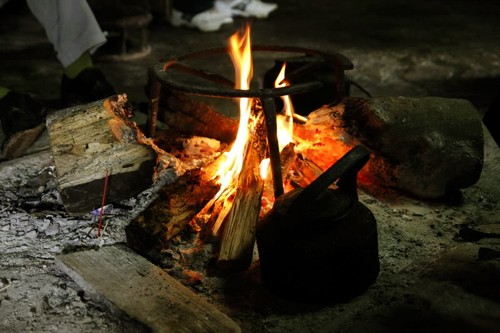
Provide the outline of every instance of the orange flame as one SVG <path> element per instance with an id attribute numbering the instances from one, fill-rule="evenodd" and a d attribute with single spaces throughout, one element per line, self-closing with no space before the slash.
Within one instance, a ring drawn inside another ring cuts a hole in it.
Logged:
<path id="1" fill-rule="evenodd" d="M 277 115 L 278 140 L 279 144 L 280 151 L 288 144 L 294 141 L 293 138 L 293 119 L 294 111 L 290 96 L 286 95 L 281 97 L 284 103 L 284 114 Z M 275 82 L 275 87 L 278 88 L 285 87 L 289 85 L 288 83 L 283 81 L 285 77 L 286 64 L 285 62 Z"/>
<path id="2" fill-rule="evenodd" d="M 291 100 L 290 96 L 286 95 L 281 97 L 284 104 L 284 114 L 278 114 L 276 118 L 277 124 L 277 130 L 278 142 L 279 150 L 282 151 L 285 146 L 294 141 L 293 134 L 293 125 L 294 109 Z M 284 81 L 286 68 L 286 63 L 284 63 L 275 81 L 275 87 L 278 88 L 285 87 L 290 84 Z M 261 178 L 266 179 L 269 172 L 270 161 L 269 159 L 265 159 L 261 162 L 260 169 Z"/>
<path id="3" fill-rule="evenodd" d="M 216 196 L 217 197 L 228 187 L 236 181 L 242 167 L 244 157 L 243 155 L 251 132 L 253 128 L 254 121 L 251 117 L 251 110 L 252 100 L 249 98 L 240 98 L 239 103 L 240 114 L 238 132 L 235 140 L 229 152 L 225 153 L 225 159 L 219 168 L 216 177 L 218 175 L 221 188 Z M 248 24 L 244 31 L 238 32 L 232 35 L 229 41 L 230 50 L 230 54 L 235 71 L 237 89 L 245 90 L 249 90 L 253 72 L 253 65 L 251 49 L 250 28 Z"/>
<path id="4" fill-rule="evenodd" d="M 231 186 L 237 183 L 237 179 L 243 164 L 244 156 L 250 135 L 254 129 L 255 121 L 251 114 L 252 98 L 239 98 L 239 108 L 240 114 L 238 132 L 235 140 L 229 152 L 225 152 L 224 159 L 218 169 L 216 176 L 221 187 L 215 198 L 217 198 L 227 189 Z M 253 74 L 253 62 L 251 48 L 250 25 L 246 25 L 243 30 L 232 35 L 229 40 L 229 53 L 232 60 L 235 72 L 236 82 L 236 88 L 242 90 L 246 90 L 250 89 L 250 85 Z M 279 147 L 281 151 L 288 143 L 293 142 L 293 122 L 294 110 L 289 96 L 281 96 L 284 103 L 284 113 L 277 116 L 278 137 Z M 286 64 L 284 64 L 275 82 L 275 87 L 284 87 L 290 85 L 284 81 Z M 261 164 L 261 177 L 266 180 L 269 170 L 269 159 L 264 159 Z"/>

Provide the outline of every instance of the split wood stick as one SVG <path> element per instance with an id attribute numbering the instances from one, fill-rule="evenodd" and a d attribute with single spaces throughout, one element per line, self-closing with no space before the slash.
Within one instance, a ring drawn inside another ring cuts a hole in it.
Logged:
<path id="1" fill-rule="evenodd" d="M 234 271 L 247 269 L 250 264 L 252 259 L 255 240 L 255 230 L 261 206 L 261 198 L 263 191 L 264 182 L 259 175 L 259 162 L 258 155 L 254 149 L 249 149 L 239 179 L 239 186 L 225 225 L 217 264 L 221 269 Z"/>
<path id="2" fill-rule="evenodd" d="M 253 250 L 255 242 L 255 231 L 261 207 L 261 199 L 264 187 L 264 181 L 260 175 L 260 163 L 265 153 L 265 137 L 263 134 L 263 122 L 259 122 L 248 144 L 242 169 L 238 179 L 238 189 L 226 221 L 222 238 L 218 260 L 217 264 L 221 269 L 226 270 L 237 271 L 246 269 L 251 263 L 253 255 Z"/>
<path id="3" fill-rule="evenodd" d="M 202 225 L 200 236 L 203 241 L 207 242 L 211 242 L 215 241 L 221 237 L 221 227 L 224 223 L 230 211 L 236 190 L 232 188 L 228 188 L 218 196 L 214 196 L 194 218 L 194 219 L 198 225 Z"/>
<path id="4" fill-rule="evenodd" d="M 233 201 L 235 189 L 231 188 L 225 189 L 222 193 L 218 193 L 220 189 L 218 185 L 218 189 L 206 203 L 192 218 L 190 224 L 196 225 L 201 229 L 200 238 L 206 242 L 211 242 L 220 236 L 219 228 L 222 226 L 231 206 L 231 202 Z M 215 176 L 222 160 L 226 157 L 222 155 L 212 163 L 203 168 L 204 176 L 203 178 L 205 182 L 208 182 L 214 186 L 216 181 Z"/>

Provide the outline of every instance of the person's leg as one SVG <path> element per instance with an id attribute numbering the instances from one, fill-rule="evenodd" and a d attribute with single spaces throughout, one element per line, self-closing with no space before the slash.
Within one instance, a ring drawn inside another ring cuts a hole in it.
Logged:
<path id="1" fill-rule="evenodd" d="M 91 55 L 99 47 L 107 41 L 91 9 L 86 0 L 27 0 L 28 5 L 33 14 L 43 26 L 49 40 L 53 45 L 58 59 L 64 68 L 64 73 L 61 84 L 61 98 L 64 106 L 85 103 L 108 97 L 115 94 L 115 90 L 107 80 L 102 72 L 93 66 Z"/>
<path id="2" fill-rule="evenodd" d="M 13 91 L 6 87 L 0 86 L 0 161 L 7 159 L 12 159 L 21 156 L 26 150 L 36 139 L 43 130 L 45 126 L 43 121 L 45 109 L 27 93 Z M 10 0 L 0 0 L 0 8 L 1 8 Z"/>
<path id="3" fill-rule="evenodd" d="M 57 54 L 58 59 L 65 68 L 74 62 L 87 52 L 91 54 L 100 46 L 107 41 L 91 9 L 85 0 L 27 0 L 27 3 L 34 16 L 38 19 L 45 29 L 48 39 L 52 43 Z"/>
<path id="4" fill-rule="evenodd" d="M 64 73 L 61 85 L 63 106 L 91 101 L 111 96 L 115 93 L 113 88 L 98 69 L 92 67 L 92 61 L 90 54 L 106 41 L 104 35 L 99 27 L 91 10 L 86 1 L 74 0 L 27 0 L 28 5 L 34 16 L 38 19 L 45 29 L 48 38 L 57 53 L 57 57 L 64 69 Z M 44 128 L 45 108 L 28 94 L 0 87 L 0 160 L 18 157 L 33 143 Z M 6 0 L 0 0 L 0 6 L 4 4 Z"/>

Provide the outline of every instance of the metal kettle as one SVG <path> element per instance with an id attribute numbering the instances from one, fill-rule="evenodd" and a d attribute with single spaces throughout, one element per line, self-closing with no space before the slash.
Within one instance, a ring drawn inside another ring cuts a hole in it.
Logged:
<path id="1" fill-rule="evenodd" d="M 257 227 L 256 236 L 263 282 L 269 289 L 286 298 L 297 301 L 316 302 L 342 301 L 361 294 L 374 282 L 379 273 L 378 245 L 376 221 L 371 211 L 358 200 L 357 189 L 357 174 L 369 159 L 369 151 L 360 145 L 353 148 L 305 188 L 298 188 L 277 198 L 272 210 L 264 217 Z M 335 182 L 336 188 L 330 186 Z"/>

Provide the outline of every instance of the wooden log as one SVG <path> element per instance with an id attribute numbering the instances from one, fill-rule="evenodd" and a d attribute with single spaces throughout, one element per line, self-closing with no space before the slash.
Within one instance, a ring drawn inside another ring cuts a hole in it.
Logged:
<path id="1" fill-rule="evenodd" d="M 216 111 L 214 107 L 208 103 L 206 98 L 201 100 L 196 96 L 179 92 L 171 92 L 164 97 L 167 105 L 161 108 L 159 119 L 171 128 L 176 130 L 183 134 L 195 135 L 205 137 L 216 139 L 224 143 L 230 143 L 234 141 L 238 128 L 238 121 L 235 119 Z"/>
<path id="2" fill-rule="evenodd" d="M 155 265 L 123 246 L 108 246 L 97 249 L 58 255 L 55 260 L 59 268 L 67 274 L 85 290 L 94 300 L 103 303 L 116 313 L 117 309 L 131 318 L 141 323 L 154 333 L 209 333 L 241 332 L 241 328 L 233 320 Z"/>
<path id="3" fill-rule="evenodd" d="M 220 212 L 225 209 L 229 210 L 230 206 L 224 207 L 222 202 L 214 208 L 213 203 L 217 200 L 213 199 L 221 187 L 214 180 L 220 161 L 224 156 L 220 155 L 218 159 L 213 160 L 186 171 L 182 175 L 178 175 L 174 181 L 167 184 L 158 191 L 156 199 L 127 226 L 126 231 L 128 245 L 144 254 L 158 253 L 169 247 L 170 240 L 178 235 L 189 226 L 194 231 L 201 231 L 200 237 L 203 241 L 210 242 L 217 238 L 217 231 L 213 234 L 206 230 L 212 230 L 214 224 L 219 216 L 224 219 L 221 215 L 228 215 Z M 188 148 L 187 154 L 192 157 L 194 153 Z M 186 161 L 186 164 L 193 164 Z M 197 143 L 199 140 L 194 138 Z M 185 147 L 184 142 L 181 146 Z"/>
<path id="4" fill-rule="evenodd" d="M 204 167 L 213 161 L 225 147 L 218 140 L 205 137 L 191 136 L 187 137 L 171 131 L 170 129 L 165 131 L 158 131 L 154 141 L 156 145 L 165 151 L 174 156 L 181 162 L 186 169 L 192 169 L 202 167 Z"/>
<path id="5" fill-rule="evenodd" d="M 372 157 L 369 163 L 360 171 L 360 177 L 387 187 L 394 187 L 419 197 L 432 199 L 440 197 L 451 191 L 467 187 L 476 183 L 482 171 L 484 142 L 481 120 L 477 111 L 467 100 L 433 97 L 417 98 L 395 97 L 380 97 L 376 98 L 346 98 L 342 104 L 324 107 L 311 113 L 306 124 L 297 129 L 298 135 L 312 144 L 303 152 L 323 169 L 332 164 L 351 147 L 360 143 L 371 149 Z"/>
<path id="6" fill-rule="evenodd" d="M 362 98 L 348 97 L 341 104 L 325 106 L 311 113 L 307 125 L 296 125 L 295 136 L 316 145 L 305 150 L 304 155 L 312 158 L 321 169 L 327 168 L 357 144 L 363 144 L 371 150 L 371 160 L 360 173 L 360 177 L 367 183 L 374 183 L 386 187 L 394 187 L 423 198 L 437 198 L 450 191 L 470 186 L 477 181 L 482 169 L 484 139 L 479 114 L 469 101 L 459 99 L 432 97 L 415 98 L 401 97 Z M 199 110 L 209 110 L 213 113 L 213 108 L 194 102 L 188 107 L 180 106 L 183 96 L 171 96 L 168 103 L 181 109 L 183 114 L 195 114 Z M 222 118 L 218 120 L 221 128 L 232 128 L 230 118 Z"/>
<path id="7" fill-rule="evenodd" d="M 290 180 L 295 187 L 305 187 L 311 183 L 315 179 L 323 173 L 322 169 L 308 157 L 301 154 L 299 154 L 295 160 L 292 166 L 294 172 L 290 175 Z"/>
<path id="8" fill-rule="evenodd" d="M 134 196 L 150 186 L 152 182 L 157 155 L 152 147 L 140 142 L 139 137 L 143 137 L 142 133 L 128 120 L 129 110 L 125 95 L 118 95 L 106 99 L 54 112 L 48 115 L 46 122 L 62 200 L 67 211 L 73 215 L 85 214 L 101 205 L 106 174 L 109 178 L 107 198 L 109 202 L 116 202 Z M 165 154 L 161 157 L 167 167 L 175 166 L 175 158 Z"/>

